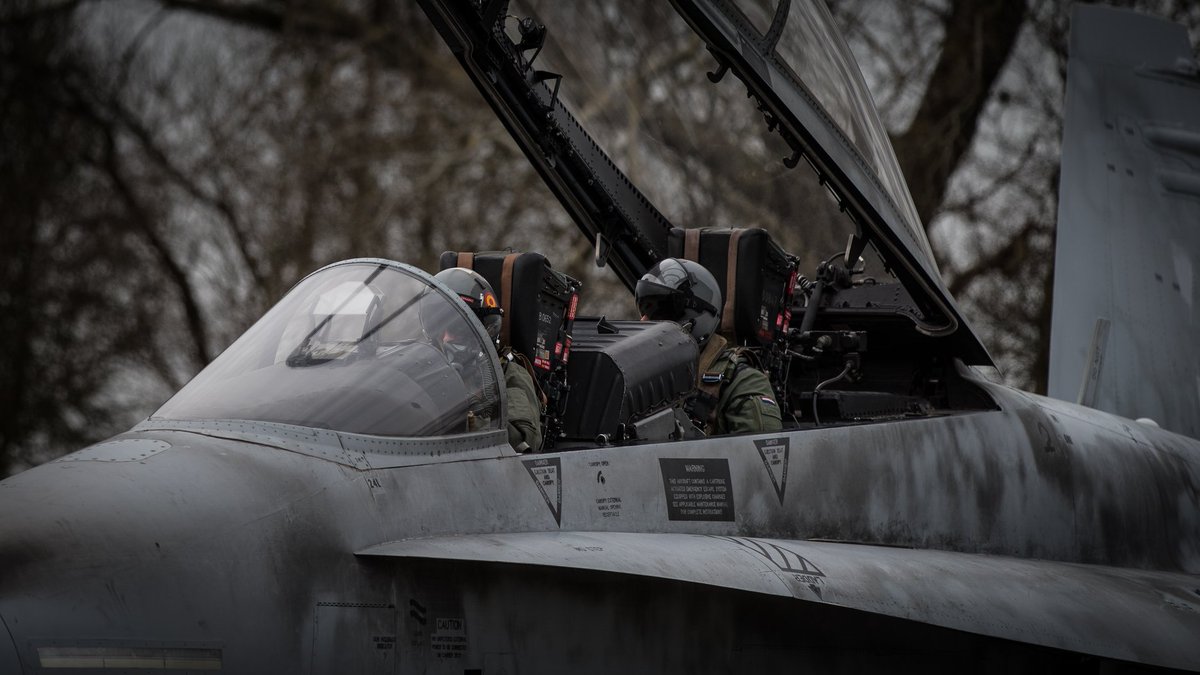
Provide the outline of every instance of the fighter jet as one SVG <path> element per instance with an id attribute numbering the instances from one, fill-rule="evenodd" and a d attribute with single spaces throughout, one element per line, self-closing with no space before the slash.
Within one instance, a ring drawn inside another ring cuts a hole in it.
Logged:
<path id="1" fill-rule="evenodd" d="M 490 279 L 505 311 L 501 340 L 528 356 L 546 399 L 546 447 L 521 455 L 506 441 L 506 395 L 495 345 L 473 313 L 430 273 L 399 262 L 366 258 L 331 265 L 310 275 L 170 401 L 131 431 L 0 482 L 0 672 L 456 673 L 868 671 L 901 669 L 1072 672 L 1200 671 L 1200 456 L 1195 313 L 1200 82 L 1181 28 L 1127 11 L 1080 7 L 1073 16 L 1058 265 L 1052 387 L 1068 402 L 1011 389 L 979 374 L 993 361 L 946 288 L 866 87 L 823 2 L 682 0 L 628 6 L 611 35 L 591 35 L 575 2 L 512 6 L 503 0 L 420 0 L 428 18 L 606 266 L 630 288 L 659 259 L 678 256 L 702 263 L 722 285 L 722 336 L 759 360 L 784 414 L 781 433 L 702 436 L 682 411 L 696 390 L 698 345 L 675 323 L 587 316 L 587 290 L 552 266 L 552 252 L 447 252 L 442 266 L 470 266 Z M 674 90 L 640 74 L 653 70 L 690 76 L 703 86 Z M 603 61 L 603 42 L 620 41 L 647 51 Z M 761 215 L 752 222 L 722 222 L 734 201 Z M 730 195 L 721 172 L 734 172 L 755 187 Z M 698 185 L 712 199 L 698 205 L 679 196 Z M 840 225 L 835 236 L 796 228 Z"/>

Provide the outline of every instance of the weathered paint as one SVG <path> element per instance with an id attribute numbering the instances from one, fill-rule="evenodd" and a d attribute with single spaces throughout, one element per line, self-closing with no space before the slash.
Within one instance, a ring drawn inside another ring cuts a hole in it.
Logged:
<path id="1" fill-rule="evenodd" d="M 622 563 L 662 572 L 665 596 L 674 597 L 671 583 L 698 583 L 762 595 L 752 583 L 764 564 L 740 549 L 736 563 L 669 556 L 678 537 L 701 535 L 771 540 L 810 557 L 826 577 L 833 568 L 851 582 L 806 597 L 807 584 L 794 588 L 793 600 L 839 605 L 867 623 L 877 614 L 945 629 L 1114 658 L 1200 669 L 1190 644 L 1171 639 L 1172 631 L 1196 629 L 1197 603 L 1187 582 L 1200 586 L 1200 442 L 1108 415 L 979 382 L 998 403 L 995 411 L 866 425 L 522 456 L 499 444 L 445 453 L 453 438 L 372 451 L 369 440 L 283 434 L 280 425 L 196 425 L 171 432 L 165 422 L 121 437 L 155 442 L 155 452 L 134 462 L 68 457 L 0 482 L 0 513 L 22 515 L 0 521 L 0 611 L 26 664 L 35 663 L 38 646 L 87 638 L 119 644 L 220 645 L 226 671 L 301 670 L 312 664 L 348 664 L 324 660 L 328 649 L 358 644 L 365 626 L 396 625 L 392 638 L 413 640 L 409 602 L 457 607 L 460 618 L 504 615 L 476 584 L 511 573 L 481 561 L 506 562 L 505 545 L 454 566 L 456 580 L 432 593 L 420 583 L 420 565 L 355 554 L 384 543 L 454 538 L 483 551 L 495 535 L 663 533 L 655 554 Z M 732 507 L 733 520 L 671 520 L 662 459 L 685 460 L 682 465 L 728 467 L 728 482 L 705 499 Z M 348 667 L 391 669 L 397 661 L 381 656 L 393 648 L 406 665 L 438 663 L 429 642 L 391 648 L 386 640 Z M 611 586 L 613 576 L 581 577 L 577 569 L 537 594 L 569 597 L 592 585 Z M 786 481 L 782 459 L 770 466 L 754 441 L 786 439 Z M 538 630 L 553 632 L 566 618 L 548 614 Z M 1095 626 L 1074 620 L 1090 610 L 1108 617 Z M 1025 615 L 1046 639 L 1034 641 L 1018 620 Z M 489 658 L 469 647 L 456 667 Z M 1124 643 L 1104 638 L 1120 627 L 1130 629 Z M 1155 627 L 1157 638 L 1141 640 L 1137 626 Z M 521 664 L 546 663 L 517 650 Z M 1115 619 L 1110 603 L 1128 603 Z M 730 601 L 740 612 L 756 601 Z M 1151 594 L 1164 593 L 1156 610 Z"/>

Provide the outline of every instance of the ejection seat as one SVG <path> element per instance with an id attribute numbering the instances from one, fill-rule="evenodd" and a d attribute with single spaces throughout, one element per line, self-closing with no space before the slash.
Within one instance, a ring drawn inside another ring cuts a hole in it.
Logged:
<path id="1" fill-rule="evenodd" d="M 684 229 L 672 227 L 668 239 L 668 255 L 699 262 L 713 274 L 719 284 L 723 300 L 722 319 L 717 332 L 733 345 L 753 347 L 768 347 L 784 336 L 789 326 L 792 295 L 796 281 L 797 261 L 782 250 L 771 238 L 766 230 L 759 228 Z"/>
<path id="2" fill-rule="evenodd" d="M 575 319 L 580 283 L 553 269 L 543 255 L 530 252 L 444 252 L 439 262 L 442 269 L 458 266 L 473 269 L 486 278 L 497 293 L 504 312 L 500 343 L 528 357 L 546 401 L 544 450 L 593 447 L 597 445 L 667 440 L 684 436 L 675 410 L 694 385 L 697 355 L 696 343 L 672 322 L 610 321 L 602 317 Z"/>
<path id="3" fill-rule="evenodd" d="M 528 358 L 539 376 L 553 371 L 565 363 L 571 326 L 578 303 L 579 282 L 566 275 L 552 269 L 550 262 L 541 254 L 534 252 L 463 252 L 445 251 L 440 258 L 440 268 L 462 267 L 475 270 L 489 282 L 496 293 L 503 311 L 500 339 L 501 348 L 509 347 Z"/>
<path id="4" fill-rule="evenodd" d="M 703 374 L 727 344 L 749 352 L 768 376 L 782 410 L 789 410 L 787 377 L 788 363 L 787 335 L 791 320 L 791 302 L 797 279 L 797 260 L 783 251 L 762 228 L 691 229 L 672 228 L 668 237 L 668 255 L 698 262 L 713 274 L 721 290 L 723 306 L 717 335 L 710 339 L 700 357 L 699 374 Z M 701 382 L 696 387 L 712 396 L 718 396 L 718 384 Z"/>
<path id="5" fill-rule="evenodd" d="M 472 252 L 445 251 L 440 258 L 440 269 L 462 267 L 475 270 L 487 280 L 497 294 L 503 313 L 500 336 L 500 349 L 509 348 L 528 359 L 537 383 L 545 410 L 543 417 L 544 447 L 550 450 L 561 433 L 563 412 L 567 401 L 567 381 L 566 366 L 571 346 L 571 331 L 578 303 L 579 282 L 564 274 L 552 269 L 550 262 L 540 253 L 506 251 Z"/>

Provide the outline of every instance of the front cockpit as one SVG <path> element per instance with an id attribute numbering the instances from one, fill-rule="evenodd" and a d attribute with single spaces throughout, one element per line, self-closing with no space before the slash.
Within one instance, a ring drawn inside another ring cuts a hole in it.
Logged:
<path id="1" fill-rule="evenodd" d="M 403 264 L 379 260 L 353 260 L 325 267 L 304 279 L 244 335 L 152 416 L 151 420 L 223 419 L 278 423 L 380 436 L 422 437 L 501 428 L 503 407 L 497 356 L 482 328 L 457 298 L 426 273 Z"/>

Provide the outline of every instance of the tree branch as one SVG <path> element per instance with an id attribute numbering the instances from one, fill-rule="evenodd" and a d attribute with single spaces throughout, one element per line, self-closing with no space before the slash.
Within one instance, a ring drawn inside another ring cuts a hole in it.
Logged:
<path id="1" fill-rule="evenodd" d="M 205 0 L 160 0 L 163 6 L 226 21 L 234 25 L 271 32 L 293 32 L 305 35 L 334 37 L 345 39 L 355 39 L 364 35 L 368 26 L 352 14 L 335 10 L 326 4 L 320 7 L 300 6 L 283 8 L 279 5 L 259 3 L 244 3 L 212 2 Z"/>
<path id="2" fill-rule="evenodd" d="M 1012 51 L 1027 12 L 1026 3 L 1007 0 L 955 0 L 946 21 L 945 38 L 942 51 L 916 115 L 908 128 L 892 140 L 919 213 L 927 227 L 943 201 L 950 177 L 962 160 L 974 137 L 979 116 L 990 95 L 991 88 Z"/>

